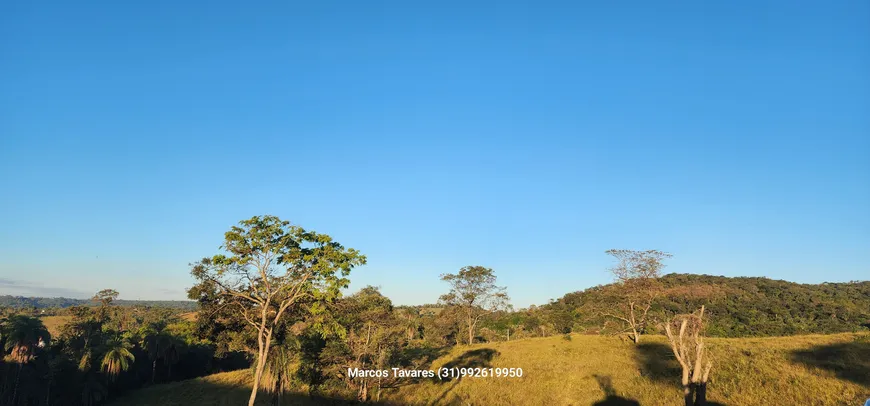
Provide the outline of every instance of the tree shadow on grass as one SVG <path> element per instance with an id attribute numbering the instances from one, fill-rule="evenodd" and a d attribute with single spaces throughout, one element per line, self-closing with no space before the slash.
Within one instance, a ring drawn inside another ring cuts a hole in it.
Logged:
<path id="1" fill-rule="evenodd" d="M 482 348 L 480 349 L 470 350 L 443 365 L 442 368 L 446 368 L 450 369 L 457 368 L 488 368 L 492 367 L 491 362 L 494 358 L 498 356 L 499 352 L 490 348 Z M 451 380 L 446 378 L 445 378 L 442 382 Z"/>
<path id="2" fill-rule="evenodd" d="M 803 350 L 793 351 L 791 355 L 792 361 L 833 372 L 838 378 L 850 381 L 859 385 L 870 386 L 870 339 L 864 337 L 851 342 L 839 343 L 827 345 L 819 345 Z"/>
<path id="3" fill-rule="evenodd" d="M 674 357 L 672 350 L 669 346 L 661 343 L 648 342 L 639 344 L 635 346 L 635 359 L 638 365 L 639 373 L 646 378 L 654 382 L 665 383 L 677 387 L 681 386 L 679 380 L 682 373 L 681 367 Z"/>
<path id="4" fill-rule="evenodd" d="M 654 382 L 667 384 L 680 389 L 682 386 L 680 381 L 682 373 L 681 367 L 674 356 L 671 347 L 662 343 L 648 342 L 639 344 L 635 346 L 635 357 L 641 376 Z M 715 402 L 707 401 L 707 406 L 725 406 L 725 404 Z M 613 406 L 617 406 L 621 403 L 613 403 Z M 680 402 L 674 404 L 682 404 L 681 400 Z M 601 405 L 610 405 L 606 403 Z"/>
<path id="5" fill-rule="evenodd" d="M 432 347 L 412 347 L 404 350 L 404 357 L 407 359 L 415 360 L 419 362 L 421 367 L 426 367 L 430 366 L 432 362 L 449 352 L 450 347 L 442 347 L 438 348 Z"/>
<path id="6" fill-rule="evenodd" d="M 229 406 L 247 405 L 250 394 L 250 387 L 230 383 L 224 384 L 213 382 L 196 382 L 194 386 L 189 384 L 181 385 L 192 381 L 182 381 L 169 384 L 160 384 L 147 388 L 130 392 L 108 403 L 108 406 Z M 371 400 L 362 404 L 354 398 L 344 398 L 333 396 L 320 396 L 295 393 L 285 394 L 279 398 L 264 391 L 259 391 L 255 406 L 287 406 L 291 405 L 310 406 L 318 406 L 322 405 L 331 406 L 359 405 L 400 406 L 400 403 Z"/>
<path id="7" fill-rule="evenodd" d="M 605 394 L 605 399 L 602 400 L 593 404 L 593 406 L 640 406 L 640 404 L 637 400 L 630 399 L 616 395 L 610 376 L 605 376 L 593 375 L 599 386 Z"/>
<path id="8" fill-rule="evenodd" d="M 457 357 L 443 365 L 442 368 L 488 368 L 492 367 L 491 362 L 494 358 L 498 356 L 499 352 L 490 348 L 482 348 L 480 349 L 470 350 Z M 462 376 L 454 378 L 444 377 L 438 381 L 442 384 L 453 381 L 450 385 L 442 391 L 440 395 L 427 404 L 436 405 L 443 404 L 448 394 L 459 384 Z"/>

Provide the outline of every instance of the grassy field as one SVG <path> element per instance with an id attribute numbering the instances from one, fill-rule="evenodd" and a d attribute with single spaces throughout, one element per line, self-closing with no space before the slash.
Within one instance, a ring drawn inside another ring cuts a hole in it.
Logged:
<path id="1" fill-rule="evenodd" d="M 197 317 L 198 312 L 186 312 L 179 315 L 179 317 L 183 320 L 193 322 L 195 322 Z"/>
<path id="2" fill-rule="evenodd" d="M 680 404 L 679 369 L 672 359 L 664 337 L 648 337 L 640 346 L 614 337 L 572 335 L 569 340 L 562 336 L 457 347 L 439 357 L 431 367 L 449 366 L 518 367 L 524 370 L 523 378 L 466 378 L 449 382 L 422 381 L 383 391 L 380 397 L 381 404 L 410 405 L 438 404 L 453 405 L 544 405 L 647 406 Z M 870 395 L 870 338 L 866 335 L 840 334 L 756 339 L 708 339 L 716 361 L 708 391 L 711 405 L 751 406 L 756 405 L 861 405 Z M 116 401 L 114 405 L 243 405 L 249 393 L 249 371 L 236 371 L 188 381 L 156 386 L 138 391 Z M 316 402 L 301 396 L 288 396 L 283 404 L 327 404 L 340 402 L 321 399 Z M 267 396 L 262 396 L 263 404 L 267 404 Z"/>
<path id="3" fill-rule="evenodd" d="M 45 316 L 40 318 L 40 319 L 48 330 L 52 337 L 55 337 L 59 335 L 61 327 L 71 320 L 72 316 Z"/>

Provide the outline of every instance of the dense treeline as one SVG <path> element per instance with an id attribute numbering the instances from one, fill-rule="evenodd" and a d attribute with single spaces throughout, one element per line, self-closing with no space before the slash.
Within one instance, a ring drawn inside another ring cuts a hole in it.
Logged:
<path id="1" fill-rule="evenodd" d="M 180 319 L 178 309 L 154 308 L 142 306 L 114 306 L 117 291 L 101 291 L 99 306 L 73 306 L 65 310 L 71 318 L 53 338 L 41 318 L 6 309 L 0 317 L 0 347 L 5 352 L 0 364 L 0 405 L 95 405 L 103 403 L 112 396 L 146 385 L 192 378 L 224 370 L 237 369 L 248 364 L 243 357 L 226 354 L 215 356 L 216 349 L 214 345 L 196 337 L 193 322 Z"/>
<path id="2" fill-rule="evenodd" d="M 675 314 L 689 313 L 704 304 L 710 317 L 707 333 L 712 336 L 729 337 L 775 336 L 818 333 L 822 334 L 857 331 L 870 327 L 870 282 L 802 284 L 759 277 L 730 277 L 688 274 L 668 274 L 659 279 L 662 289 L 654 301 L 650 312 L 653 320 L 667 320 Z M 614 332 L 620 330 L 621 324 L 606 315 L 623 297 L 621 284 L 610 284 L 571 293 L 543 307 L 544 313 L 570 321 L 572 332 Z M 658 323 L 650 323 L 649 332 L 658 332 Z"/>
<path id="3" fill-rule="evenodd" d="M 91 299 L 77 299 L 58 297 L 49 298 L 47 297 L 29 297 L 6 295 L 0 296 L 0 307 L 4 307 L 20 309 L 37 309 L 60 308 L 67 308 L 75 306 L 88 306 L 92 301 Z M 127 300 L 119 299 L 114 302 L 115 305 L 122 306 L 143 306 L 169 308 L 191 311 L 197 310 L 197 305 L 195 301 L 179 300 Z"/>
<path id="4" fill-rule="evenodd" d="M 194 322 L 179 317 L 181 310 L 140 306 L 116 306 L 110 291 L 97 306 L 74 306 L 63 311 L 72 318 L 52 338 L 38 318 L 7 312 L 0 320 L 0 343 L 6 354 L 0 367 L 0 403 L 20 405 L 96 405 L 130 389 L 249 366 L 255 357 L 257 336 L 242 315 L 228 306 L 208 283 L 192 287 L 189 296 L 198 298 L 202 310 Z M 376 399 L 380 391 L 400 384 L 398 379 L 348 376 L 348 369 L 423 368 L 448 347 L 465 343 L 470 333 L 461 307 L 444 303 L 415 306 L 395 306 L 375 288 L 369 287 L 330 302 L 307 304 L 325 306 L 320 312 L 294 311 L 277 325 L 260 387 L 277 397 L 291 390 L 318 395 L 362 400 Z M 756 336 L 855 331 L 870 327 L 870 282 L 834 283 L 807 285 L 761 278 L 730 278 L 717 276 L 672 274 L 660 278 L 662 288 L 651 311 L 652 320 L 664 320 L 704 304 L 711 315 L 707 332 L 719 336 Z M 485 316 L 472 334 L 475 342 L 492 342 L 569 333 L 617 333 L 621 326 L 605 315 L 623 296 L 621 284 L 610 284 L 572 293 L 547 305 L 518 310 L 496 309 Z"/>

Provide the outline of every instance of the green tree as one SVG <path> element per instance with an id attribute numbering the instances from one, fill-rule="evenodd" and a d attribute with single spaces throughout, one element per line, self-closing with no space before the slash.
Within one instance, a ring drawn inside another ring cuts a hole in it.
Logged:
<path id="1" fill-rule="evenodd" d="M 4 350 L 8 354 L 7 358 L 14 363 L 18 364 L 18 371 L 14 385 L 12 403 L 14 404 L 16 399 L 20 382 L 20 378 L 23 366 L 32 360 L 35 356 L 37 349 L 46 347 L 50 340 L 50 335 L 40 319 L 22 315 L 14 315 L 5 320 L 0 329 L 0 335 L 4 343 Z"/>
<path id="2" fill-rule="evenodd" d="M 307 299 L 332 300 L 340 296 L 340 290 L 349 284 L 347 277 L 353 267 L 365 264 L 365 257 L 353 249 L 347 249 L 327 235 L 309 231 L 273 216 L 254 216 L 227 231 L 222 249 L 227 253 L 207 258 L 193 265 L 191 273 L 200 283 L 216 289 L 227 303 L 255 330 L 257 338 L 256 366 L 249 405 L 254 405 L 259 385 L 267 360 L 274 333 L 283 316 Z M 309 306 L 308 310 L 315 312 L 321 310 L 321 306 Z M 201 291 L 208 289 L 196 288 Z"/>
<path id="3" fill-rule="evenodd" d="M 128 370 L 131 364 L 136 360 L 130 349 L 130 344 L 123 340 L 116 338 L 112 338 L 105 345 L 105 351 L 101 363 L 101 370 L 107 374 L 113 382 L 121 372 Z"/>
<path id="4" fill-rule="evenodd" d="M 327 370 L 331 376 L 342 376 L 346 385 L 357 392 L 357 399 L 362 402 L 369 401 L 369 388 L 374 386 L 379 397 L 381 386 L 395 383 L 393 378 L 373 378 L 348 376 L 347 371 L 352 369 L 365 370 L 380 370 L 399 365 L 403 338 L 406 333 L 402 322 L 397 318 L 391 300 L 380 293 L 376 287 L 368 286 L 358 292 L 339 301 L 333 307 L 333 314 L 346 333 L 336 339 L 330 340 L 321 354 L 321 363 L 328 365 Z"/>
<path id="5" fill-rule="evenodd" d="M 99 321 L 103 322 L 107 321 L 109 317 L 110 308 L 113 301 L 117 300 L 119 294 L 116 290 L 112 289 L 103 289 L 95 294 L 95 295 L 91 300 L 100 304 L 97 316 Z"/>
<path id="6" fill-rule="evenodd" d="M 158 360 L 167 365 L 167 372 L 166 379 L 171 379 L 171 366 L 178 361 L 183 350 L 185 343 L 181 340 L 173 335 L 163 330 L 161 326 L 151 326 L 143 333 L 141 345 L 148 355 L 148 357 L 152 364 L 152 371 L 151 382 L 155 383 Z"/>
<path id="7" fill-rule="evenodd" d="M 496 286 L 496 277 L 492 269 L 479 266 L 465 266 L 457 274 L 441 274 L 441 279 L 449 283 L 451 287 L 449 293 L 441 296 L 440 301 L 446 305 L 458 308 L 463 316 L 468 335 L 468 344 L 473 344 L 475 329 L 481 319 L 494 311 L 510 309 L 509 299 L 504 287 Z"/>

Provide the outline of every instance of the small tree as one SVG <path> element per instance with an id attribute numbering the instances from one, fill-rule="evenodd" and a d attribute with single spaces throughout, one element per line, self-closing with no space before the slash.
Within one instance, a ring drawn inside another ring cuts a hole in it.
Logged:
<path id="1" fill-rule="evenodd" d="M 474 331 L 479 321 L 488 314 L 498 310 L 505 310 L 510 308 L 509 299 L 504 287 L 496 286 L 496 277 L 492 269 L 479 266 L 465 266 L 456 274 L 441 274 L 441 280 L 448 282 L 451 286 L 450 292 L 440 297 L 440 301 L 444 304 L 458 308 L 465 322 L 468 334 L 468 344 L 472 344 L 474 340 Z"/>
<path id="2" fill-rule="evenodd" d="M 706 406 L 706 387 L 712 366 L 712 361 L 705 346 L 703 333 L 704 329 L 704 305 L 697 314 L 678 315 L 665 325 L 665 330 L 673 352 L 682 369 L 682 382 L 685 406 Z"/>
<path id="3" fill-rule="evenodd" d="M 384 386 L 389 387 L 396 383 L 396 377 L 355 377 L 348 374 L 348 370 L 382 370 L 401 363 L 401 350 L 406 332 L 401 320 L 397 318 L 390 299 L 382 295 L 377 288 L 368 286 L 358 292 L 339 301 L 333 306 L 335 319 L 343 328 L 346 334 L 342 338 L 329 341 L 321 354 L 320 361 L 332 366 L 326 369 L 330 375 L 341 377 L 348 387 L 357 391 L 357 401 L 365 402 L 370 399 L 369 389 L 373 387 L 376 391 L 377 401 Z"/>
<path id="4" fill-rule="evenodd" d="M 257 341 L 256 365 L 249 405 L 254 405 L 275 330 L 287 313 L 304 310 L 312 312 L 322 311 L 323 307 L 313 305 L 300 310 L 301 303 L 312 300 L 330 301 L 340 296 L 340 289 L 347 287 L 350 281 L 346 278 L 352 268 L 365 263 L 365 257 L 353 249 L 347 249 L 327 235 L 309 231 L 273 216 L 256 216 L 241 222 L 226 233 L 223 248 L 228 254 L 220 254 L 193 264 L 191 273 L 200 282 L 194 292 L 206 292 L 205 287 L 212 288 L 218 292 L 220 302 L 234 309 L 256 333 Z"/>
<path id="5" fill-rule="evenodd" d="M 671 258 L 671 254 L 655 250 L 640 251 L 611 249 L 605 252 L 617 259 L 617 264 L 609 269 L 614 276 L 621 289 L 621 303 L 616 314 L 612 313 L 605 313 L 604 315 L 618 319 L 626 323 L 627 329 L 631 331 L 631 338 L 635 343 L 639 343 L 641 335 L 647 327 L 649 311 L 654 301 L 660 292 L 659 278 L 664 267 L 663 260 Z"/>

